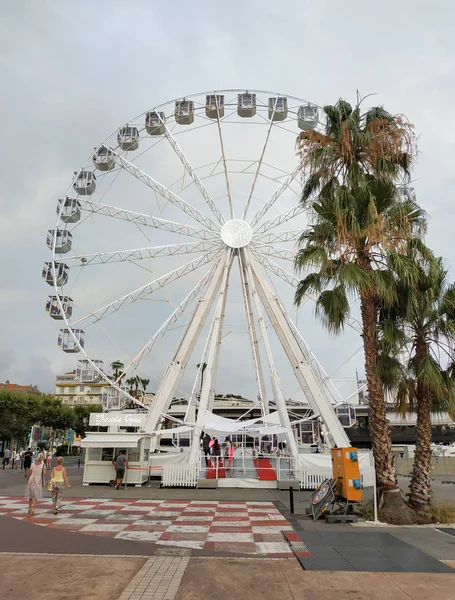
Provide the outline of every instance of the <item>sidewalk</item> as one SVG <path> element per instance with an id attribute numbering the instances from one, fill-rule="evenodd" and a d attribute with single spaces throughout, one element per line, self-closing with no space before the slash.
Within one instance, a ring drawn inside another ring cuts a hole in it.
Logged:
<path id="1" fill-rule="evenodd" d="M 51 600 L 106 600 L 198 600 L 204 598 L 247 598 L 251 600 L 348 600 L 383 600 L 388 597 L 397 600 L 452 600 L 455 577 L 451 574 L 329 572 L 303 571 L 295 559 L 215 558 L 191 558 L 187 556 L 117 557 L 69 556 L 44 556 L 11 554 L 1 556 L 0 586 L 2 600 L 24 600 L 28 598 L 45 598 Z"/>

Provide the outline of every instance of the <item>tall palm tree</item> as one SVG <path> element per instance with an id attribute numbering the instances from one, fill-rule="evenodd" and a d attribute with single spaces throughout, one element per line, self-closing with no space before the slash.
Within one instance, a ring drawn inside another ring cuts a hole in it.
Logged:
<path id="1" fill-rule="evenodd" d="M 133 391 L 133 387 L 135 383 L 135 377 L 132 377 L 128 379 L 127 378 L 126 383 L 129 387 L 129 394 L 131 395 Z"/>
<path id="2" fill-rule="evenodd" d="M 453 350 L 455 346 L 455 285 L 449 284 L 446 271 L 440 258 L 425 259 L 411 246 L 407 255 L 418 265 L 419 274 L 416 287 L 411 288 L 398 279 L 396 283 L 396 303 L 385 307 L 380 314 L 380 326 L 386 359 L 384 366 L 383 379 L 396 395 L 397 409 L 405 416 L 408 411 L 416 411 L 417 415 L 414 466 L 410 484 L 409 503 L 423 519 L 431 519 L 430 505 L 432 496 L 431 481 L 431 412 L 452 411 L 455 404 L 454 382 L 451 376 L 453 369 Z M 394 364 L 393 359 L 405 350 L 409 352 L 403 364 Z"/>
<path id="3" fill-rule="evenodd" d="M 124 367 L 124 363 L 119 360 L 114 360 L 110 365 L 113 372 L 113 376 L 115 382 L 123 372 Z M 121 385 L 121 381 L 122 379 L 121 377 L 118 383 Z"/>
<path id="4" fill-rule="evenodd" d="M 397 484 L 382 384 L 376 363 L 379 346 L 377 323 L 380 301 L 393 302 L 395 295 L 390 266 L 409 285 L 413 286 L 416 276 L 416 266 L 402 253 L 407 241 L 425 229 L 425 216 L 412 197 L 399 194 L 396 185 L 400 178 L 407 178 L 412 161 L 414 146 L 412 127 L 400 118 L 393 117 L 381 108 L 372 108 L 362 115 L 359 104 L 354 108 L 342 99 L 336 105 L 325 107 L 326 123 L 325 133 L 305 131 L 297 138 L 303 172 L 306 178 L 300 203 L 308 210 L 311 224 L 301 235 L 300 248 L 295 261 L 296 270 L 308 272 L 297 287 L 295 301 L 298 306 L 307 293 L 317 294 L 316 313 L 332 333 L 340 333 L 350 314 L 350 300 L 360 298 L 366 376 L 370 407 L 370 429 L 378 483 L 383 509 L 381 517 L 392 522 L 410 522 L 415 518 L 402 499 Z"/>
<path id="5" fill-rule="evenodd" d="M 141 378 L 141 384 L 144 395 L 146 394 L 146 390 L 150 382 L 150 379 L 145 378 Z"/>

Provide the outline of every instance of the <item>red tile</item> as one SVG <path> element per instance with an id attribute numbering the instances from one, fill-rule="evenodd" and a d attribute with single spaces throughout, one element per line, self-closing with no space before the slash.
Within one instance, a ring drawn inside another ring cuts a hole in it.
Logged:
<path id="1" fill-rule="evenodd" d="M 252 529 L 251 526 L 244 526 L 246 527 L 240 526 L 221 526 L 211 525 L 210 529 L 210 533 L 252 533 Z"/>
<path id="2" fill-rule="evenodd" d="M 283 537 L 281 533 L 267 533 L 261 534 L 253 533 L 254 541 L 257 542 L 283 542 Z"/>
<path id="3" fill-rule="evenodd" d="M 138 525 L 128 525 L 125 529 L 124 531 L 160 531 L 165 532 L 168 526 L 164 525 L 151 525 L 153 524 L 147 525 L 145 522 L 144 524 Z M 105 521 L 103 521 L 104 525 Z"/>
<path id="4" fill-rule="evenodd" d="M 205 541 L 207 533 L 195 532 L 164 532 L 159 539 L 163 541 L 167 540 L 168 541 Z"/>
<path id="5" fill-rule="evenodd" d="M 81 530 L 77 532 L 79 533 L 91 535 L 107 537 L 113 537 L 119 533 L 118 531 L 112 531 L 114 532 L 108 531 L 83 531 Z"/>
<path id="6" fill-rule="evenodd" d="M 294 552 L 295 556 L 299 557 L 300 556 L 311 556 L 311 553 L 309 552 Z"/>
<path id="7" fill-rule="evenodd" d="M 301 542 L 301 539 L 297 533 L 293 532 L 285 532 L 284 534 L 287 540 L 291 542 Z"/>
<path id="8" fill-rule="evenodd" d="M 241 506 L 246 508 L 247 504 L 246 506 L 245 502 L 237 501 L 219 501 L 218 504 L 218 506 L 226 504 L 231 505 L 236 505 Z"/>
<path id="9" fill-rule="evenodd" d="M 207 517 L 207 516 L 211 517 L 215 515 L 215 511 L 207 511 L 203 512 L 189 511 L 187 512 L 183 511 L 180 516 L 191 517 Z"/>
<path id="10" fill-rule="evenodd" d="M 246 513 L 247 511 L 245 506 L 240 507 L 228 507 L 218 506 L 216 512 L 239 512 Z"/>
<path id="11" fill-rule="evenodd" d="M 252 526 L 255 527 L 277 527 L 275 528 L 284 527 L 289 527 L 289 524 L 287 520 L 283 519 L 284 520 L 257 520 L 251 521 Z"/>
<path id="12" fill-rule="evenodd" d="M 232 516 L 227 517 L 219 516 L 214 517 L 213 522 L 213 523 L 220 522 L 238 522 L 243 521 L 246 523 L 250 523 L 249 517 L 240 515 L 239 516 L 231 517 Z"/>

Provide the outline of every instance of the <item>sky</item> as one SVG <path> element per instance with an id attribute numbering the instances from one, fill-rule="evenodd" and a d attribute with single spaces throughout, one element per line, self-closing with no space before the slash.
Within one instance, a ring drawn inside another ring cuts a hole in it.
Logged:
<path id="1" fill-rule="evenodd" d="M 55 344 L 58 326 L 43 310 L 50 290 L 40 277 L 43 263 L 51 258 L 45 244 L 46 232 L 55 225 L 56 200 L 66 193 L 76 169 L 83 165 L 93 148 L 137 114 L 172 99 L 209 90 L 239 88 L 277 91 L 322 105 L 336 102 L 340 96 L 354 102 L 358 90 L 362 96 L 375 94 L 365 102 L 384 106 L 392 113 L 404 113 L 415 125 L 420 150 L 412 181 L 419 201 L 431 216 L 427 241 L 449 266 L 455 263 L 453 239 L 454 208 L 455 78 L 455 47 L 453 43 L 455 7 L 451 1 L 408 1 L 375 3 L 357 0 L 309 2 L 305 0 L 283 2 L 232 0 L 228 3 L 124 1 L 108 0 L 69 2 L 23 0 L 3 5 L 0 26 L 0 103 L 4 136 L 0 152 L 0 271 L 3 283 L 0 288 L 0 381 L 38 385 L 42 391 L 52 392 L 56 374 L 75 368 L 77 355 L 64 355 Z M 150 332 L 156 329 L 197 280 L 197 276 L 174 292 L 157 296 L 153 311 L 130 311 L 103 334 L 109 343 L 93 335 L 89 352 L 108 363 L 117 358 L 128 361 Z M 345 395 L 352 389 L 345 382 L 364 369 L 359 336 L 348 330 L 340 340 L 330 339 L 307 306 L 297 324 L 327 372 L 336 374 Z M 239 314 L 239 282 L 232 282 L 232 318 L 227 318 L 226 350 L 222 355 L 219 391 L 255 396 L 255 387 L 251 356 L 246 361 L 239 355 L 247 329 Z M 112 266 L 97 277 L 73 282 L 78 301 L 92 311 L 117 288 L 130 289 L 149 280 L 136 269 L 120 273 Z M 147 245 L 141 232 L 125 246 L 115 246 L 121 231 L 96 221 L 78 239 L 78 252 L 105 250 Z M 181 328 L 164 337 L 160 351 L 152 352 L 141 376 L 150 376 L 152 392 L 181 333 Z M 116 195 L 106 187 L 103 201 L 135 210 L 145 191 L 135 182 L 128 190 L 120 180 Z M 271 333 L 284 390 L 291 395 L 297 386 Z M 154 165 L 169 181 L 181 174 L 171 156 L 163 152 Z M 196 163 L 202 165 L 206 139 L 195 132 L 188 146 Z M 197 358 L 192 361 L 192 372 L 182 381 L 182 394 L 191 390 Z M 278 284 L 287 307 L 292 305 L 292 289 Z M 271 140 L 272 160 L 280 160 L 283 148 Z M 201 356 L 204 339 L 194 352 Z M 286 152 L 292 152 L 292 135 Z"/>

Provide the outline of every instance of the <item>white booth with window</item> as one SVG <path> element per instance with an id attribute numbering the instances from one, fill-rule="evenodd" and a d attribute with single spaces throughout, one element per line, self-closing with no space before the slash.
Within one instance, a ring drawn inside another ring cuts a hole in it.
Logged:
<path id="1" fill-rule="evenodd" d="M 81 446 L 86 449 L 83 479 L 83 485 L 101 483 L 106 484 L 115 479 L 115 471 L 112 462 L 120 450 L 125 450 L 129 467 L 125 473 L 124 483 L 138 487 L 148 480 L 148 473 L 151 436 L 138 432 L 145 421 L 146 415 L 142 413 L 115 412 L 117 413 L 91 413 L 90 418 L 90 425 L 101 427 L 108 427 L 109 431 L 105 432 L 89 432 L 81 442 Z M 136 429 L 135 433 L 130 431 Z"/>

